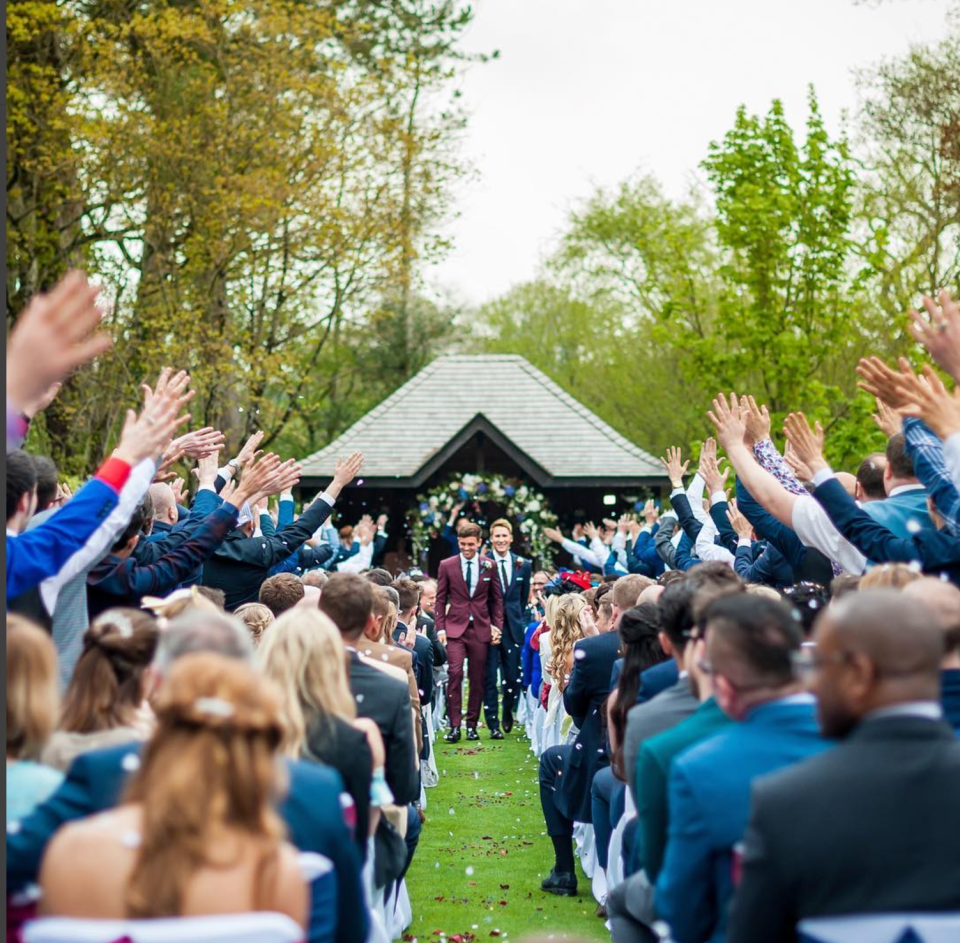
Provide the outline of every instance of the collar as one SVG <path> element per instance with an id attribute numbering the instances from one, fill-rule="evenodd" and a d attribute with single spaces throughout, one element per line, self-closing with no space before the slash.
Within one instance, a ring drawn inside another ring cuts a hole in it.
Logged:
<path id="1" fill-rule="evenodd" d="M 888 498 L 900 495 L 901 494 L 921 490 L 926 490 L 924 485 L 918 482 L 917 484 L 900 486 L 891 490 L 887 496 Z"/>
<path id="2" fill-rule="evenodd" d="M 942 720 L 943 714 L 941 705 L 935 701 L 911 701 L 878 709 L 867 714 L 863 720 L 876 720 L 894 717 L 914 717 L 935 720 Z"/>
<path id="3" fill-rule="evenodd" d="M 493 558 L 498 562 L 512 562 L 511 552 L 510 554 L 509 550 L 506 555 L 502 556 L 493 551 Z"/>
<path id="4" fill-rule="evenodd" d="M 462 554 L 458 554 L 460 562 L 461 567 L 469 563 L 470 564 L 478 563 L 480 559 L 479 554 L 468 560 Z"/>
<path id="5" fill-rule="evenodd" d="M 8 527 L 6 530 L 6 535 L 9 537 L 15 537 L 19 536 L 18 532 Z"/>
<path id="6" fill-rule="evenodd" d="M 751 719 L 762 712 L 769 708 L 773 708 L 795 706 L 816 706 L 816 700 L 814 696 L 808 692 L 799 693 L 778 698 L 774 698 L 751 706 L 747 711 L 744 719 Z"/>

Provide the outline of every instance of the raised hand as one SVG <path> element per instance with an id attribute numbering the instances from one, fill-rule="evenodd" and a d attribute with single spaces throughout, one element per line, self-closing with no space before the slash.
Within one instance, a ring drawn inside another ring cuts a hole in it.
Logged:
<path id="1" fill-rule="evenodd" d="M 859 360 L 856 371 L 861 378 L 857 386 L 895 410 L 909 402 L 909 393 L 912 385 L 910 381 L 914 374 L 907 361 L 901 358 L 899 372 L 894 370 L 878 357 L 872 357 Z"/>
<path id="2" fill-rule="evenodd" d="M 900 408 L 901 415 L 921 418 L 940 438 L 944 440 L 960 430 L 960 401 L 957 390 L 949 392 L 936 373 L 928 364 L 923 367 L 924 382 L 918 382 L 911 395 L 911 401 Z"/>
<path id="3" fill-rule="evenodd" d="M 681 448 L 671 447 L 666 448 L 666 457 L 660 457 L 670 479 L 673 489 L 682 488 L 683 484 L 683 477 L 687 472 L 689 465 L 689 460 L 682 462 Z"/>
<path id="4" fill-rule="evenodd" d="M 32 402 L 25 404 L 22 408 L 22 412 L 28 419 L 32 419 L 37 414 L 47 409 L 62 388 L 62 383 L 58 381 L 53 383 L 39 398 Z"/>
<path id="5" fill-rule="evenodd" d="M 752 539 L 752 526 L 740 512 L 734 499 L 729 504 L 726 514 L 731 526 L 737 534 L 739 539 Z"/>
<path id="6" fill-rule="evenodd" d="M 771 434 L 771 420 L 766 406 L 757 404 L 752 394 L 741 398 L 741 411 L 745 426 L 745 435 L 744 440 L 746 445 L 751 448 L 757 443 L 769 439 Z"/>
<path id="7" fill-rule="evenodd" d="M 185 504 L 186 492 L 186 481 L 181 477 L 177 477 L 171 484 L 171 488 L 173 492 L 175 501 L 176 504 L 181 505 Z"/>
<path id="8" fill-rule="evenodd" d="M 784 453 L 784 460 L 793 471 L 800 482 L 808 482 L 812 480 L 813 474 L 808 466 L 797 457 L 797 454 L 791 442 L 787 441 Z"/>
<path id="9" fill-rule="evenodd" d="M 817 421 L 815 428 L 811 428 L 804 414 L 800 412 L 791 414 L 785 419 L 784 431 L 786 438 L 791 444 L 798 459 L 807 465 L 813 476 L 819 471 L 827 466 L 823 453 L 825 436 L 821 424 Z"/>
<path id="10" fill-rule="evenodd" d="M 387 514 L 383 513 L 378 516 L 376 523 L 377 531 L 384 529 L 389 519 Z"/>
<path id="11" fill-rule="evenodd" d="M 354 452 L 345 459 L 337 458 L 333 480 L 326 490 L 334 497 L 338 496 L 342 489 L 352 481 L 361 470 L 363 462 L 363 455 L 359 452 Z"/>
<path id="12" fill-rule="evenodd" d="M 616 521 L 609 518 L 602 518 L 602 522 L 605 528 L 612 530 L 616 530 L 618 526 Z"/>
<path id="13" fill-rule="evenodd" d="M 274 453 L 267 453 L 255 462 L 249 462 L 244 466 L 240 479 L 232 496 L 232 502 L 236 507 L 240 507 L 245 503 L 255 504 L 259 499 L 261 495 L 275 493 L 267 489 L 275 482 L 282 463 L 278 455 Z"/>
<path id="14" fill-rule="evenodd" d="M 548 527 L 544 527 L 543 532 L 546 537 L 553 542 L 557 543 L 561 543 L 564 538 L 561 532 L 554 528 Z"/>
<path id="15" fill-rule="evenodd" d="M 279 464 L 274 473 L 270 475 L 264 484 L 262 493 L 267 496 L 281 494 L 291 489 L 299 483 L 302 472 L 302 465 L 292 458 Z"/>
<path id="16" fill-rule="evenodd" d="M 939 306 L 932 298 L 924 296 L 922 300 L 927 317 L 914 310 L 910 311 L 911 323 L 908 328 L 913 337 L 928 349 L 934 360 L 957 381 L 960 382 L 960 307 L 947 291 L 941 291 L 939 297 Z"/>
<path id="17" fill-rule="evenodd" d="M 721 473 L 715 454 L 701 457 L 700 473 L 704 480 L 707 494 L 724 493 L 729 473 L 729 468 L 724 469 Z"/>
<path id="18" fill-rule="evenodd" d="M 193 391 L 187 391 L 189 377 L 181 371 L 174 382 L 163 383 L 163 388 L 151 394 L 139 417 L 132 410 L 128 410 L 120 442 L 115 455 L 134 466 L 144 459 L 157 455 L 170 440 L 177 428 L 189 422 L 190 414 L 181 414 L 181 409 L 193 398 Z"/>
<path id="19" fill-rule="evenodd" d="M 177 438 L 173 444 L 179 446 L 184 456 L 198 459 L 209 454 L 216 454 L 224 448 L 224 441 L 225 437 L 223 433 L 210 427 L 205 427 L 187 433 Z"/>
<path id="20" fill-rule="evenodd" d="M 241 467 L 256 458 L 260 453 L 258 450 L 264 436 L 263 431 L 256 431 L 247 440 L 235 458 L 235 460 Z"/>
<path id="21" fill-rule="evenodd" d="M 702 446 L 698 463 L 698 473 L 701 478 L 705 478 L 705 466 L 712 461 L 715 463 L 717 454 L 717 444 L 715 439 L 711 437 L 704 441 Z"/>
<path id="22" fill-rule="evenodd" d="M 739 402 L 735 394 L 731 394 L 729 403 L 724 393 L 720 393 L 712 402 L 712 408 L 707 414 L 717 431 L 717 438 L 729 456 L 731 449 L 744 444 L 746 432 L 746 423 L 742 415 Z"/>
<path id="23" fill-rule="evenodd" d="M 903 422 L 901 416 L 881 399 L 878 396 L 875 400 L 877 408 L 877 412 L 872 415 L 873 420 L 884 434 L 890 437 L 902 432 Z"/>
<path id="24" fill-rule="evenodd" d="M 32 409 L 36 411 L 53 384 L 64 379 L 72 370 L 96 357 L 111 346 L 110 337 L 103 333 L 90 335 L 102 323 L 103 311 L 96 305 L 101 289 L 90 284 L 82 273 L 72 270 L 48 293 L 34 296 L 16 322 L 7 344 L 7 395 L 12 405 L 21 410 Z"/>
<path id="25" fill-rule="evenodd" d="M 652 498 L 646 501 L 643 508 L 643 514 L 647 524 L 651 526 L 657 522 L 659 518 L 659 510 Z"/>
<path id="26" fill-rule="evenodd" d="M 597 538 L 598 534 L 598 528 L 591 520 L 583 525 L 583 530 L 589 540 L 593 540 Z"/>

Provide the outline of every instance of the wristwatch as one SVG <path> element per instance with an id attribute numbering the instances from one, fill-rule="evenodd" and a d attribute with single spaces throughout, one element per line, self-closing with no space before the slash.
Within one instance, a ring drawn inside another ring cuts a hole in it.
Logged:
<path id="1" fill-rule="evenodd" d="M 230 467 L 233 467 L 235 471 L 240 471 L 241 465 L 237 458 L 232 458 L 225 464 Z"/>

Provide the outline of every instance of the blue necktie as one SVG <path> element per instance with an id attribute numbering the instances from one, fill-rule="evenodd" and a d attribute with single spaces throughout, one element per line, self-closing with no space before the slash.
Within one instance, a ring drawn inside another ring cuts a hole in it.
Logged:
<path id="1" fill-rule="evenodd" d="M 466 581 L 468 592 L 468 594 L 472 596 L 472 561 L 466 561 Z"/>

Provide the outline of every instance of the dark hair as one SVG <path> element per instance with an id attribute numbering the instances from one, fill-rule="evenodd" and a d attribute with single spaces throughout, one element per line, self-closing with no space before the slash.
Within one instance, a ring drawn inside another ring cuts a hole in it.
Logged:
<path id="1" fill-rule="evenodd" d="M 888 440 L 886 448 L 886 458 L 892 477 L 900 479 L 908 479 L 916 477 L 912 461 L 907 451 L 904 433 L 897 433 Z"/>
<path id="2" fill-rule="evenodd" d="M 364 579 L 377 586 L 383 587 L 391 585 L 394 581 L 394 577 L 386 570 L 381 568 L 376 568 L 370 570 L 363 575 Z"/>
<path id="3" fill-rule="evenodd" d="M 665 587 L 671 583 L 679 580 L 683 580 L 687 577 L 685 571 L 675 570 L 667 570 L 657 578 L 657 584 Z"/>
<path id="4" fill-rule="evenodd" d="M 343 636 L 349 639 L 356 639 L 361 636 L 373 611 L 374 595 L 374 585 L 366 579 L 357 575 L 348 573 L 334 573 L 323 588 L 319 607 L 322 612 L 332 619 Z"/>
<path id="5" fill-rule="evenodd" d="M 212 587 L 197 584 L 196 589 L 199 594 L 216 605 L 221 611 L 225 611 L 226 605 L 226 595 L 224 590 Z"/>
<path id="6" fill-rule="evenodd" d="M 261 585 L 258 598 L 260 603 L 268 607 L 275 617 L 292 608 L 305 596 L 304 586 L 300 579 L 293 573 L 285 572 L 268 577 Z"/>
<path id="7" fill-rule="evenodd" d="M 878 459 L 885 458 L 882 453 L 874 453 L 864 458 L 859 467 L 856 476 L 862 492 L 868 498 L 876 500 L 885 498 L 886 494 L 883 482 L 884 478 L 884 465 L 878 464 Z"/>
<path id="8" fill-rule="evenodd" d="M 640 675 L 648 668 L 665 660 L 666 656 L 659 641 L 660 617 L 658 604 L 645 603 L 623 612 L 619 626 L 619 633 L 623 663 L 614 698 L 608 713 L 608 724 L 616 731 L 618 747 L 612 758 L 613 766 L 623 780 L 627 778 L 622 767 L 622 762 L 627 713 L 636 703 L 640 685 Z"/>
<path id="9" fill-rule="evenodd" d="M 411 580 L 407 579 L 398 579 L 392 585 L 399 595 L 399 613 L 405 613 L 411 609 L 419 602 L 421 591 L 418 585 Z"/>
<path id="10" fill-rule="evenodd" d="M 36 468 L 33 459 L 26 453 L 21 450 L 14 450 L 7 453 L 6 468 L 7 512 L 8 522 L 16 513 L 18 504 L 23 496 L 33 491 L 37 484 Z"/>
<path id="11" fill-rule="evenodd" d="M 159 637 L 156 621 L 144 611 L 125 608 L 115 608 L 106 611 L 97 618 L 84 635 L 82 655 L 78 661 L 65 696 L 60 729 L 78 733 L 88 733 L 121 727 L 131 722 L 143 698 L 143 673 L 153 660 Z"/>
<path id="12" fill-rule="evenodd" d="M 482 541 L 482 530 L 478 524 L 467 520 L 462 520 L 457 524 L 456 533 L 458 538 L 463 538 L 474 537 Z"/>
<path id="13" fill-rule="evenodd" d="M 46 456 L 34 456 L 33 461 L 35 466 L 37 482 L 37 512 L 43 511 L 50 507 L 56 498 L 58 487 L 58 470 L 54 461 Z"/>
<path id="14" fill-rule="evenodd" d="M 727 675 L 727 666 L 713 666 L 738 686 L 758 686 L 781 687 L 795 680 L 792 653 L 800 649 L 802 638 L 800 623 L 784 603 L 745 593 L 727 596 L 714 600 L 705 613 L 705 622 L 711 635 L 709 644 L 713 647 L 714 640 L 719 641 L 726 654 L 723 660 L 738 664 L 738 671 Z"/>
<path id="15" fill-rule="evenodd" d="M 810 636 L 815 622 L 820 615 L 826 608 L 830 599 L 830 594 L 826 588 L 818 584 L 810 582 L 801 582 L 782 589 L 787 602 L 792 606 L 794 616 L 801 625 L 805 636 Z"/>
<path id="16" fill-rule="evenodd" d="M 152 500 L 148 509 L 146 500 L 144 500 L 134 511 L 130 521 L 125 529 L 118 537 L 111 549 L 114 552 L 123 550 L 131 539 L 141 533 L 142 530 L 148 519 L 152 519 Z"/>
<path id="17" fill-rule="evenodd" d="M 675 581 L 666 586 L 658 602 L 660 617 L 660 628 L 677 651 L 682 651 L 690 639 L 690 633 L 694 624 L 692 605 L 696 591 L 690 579 Z"/>

